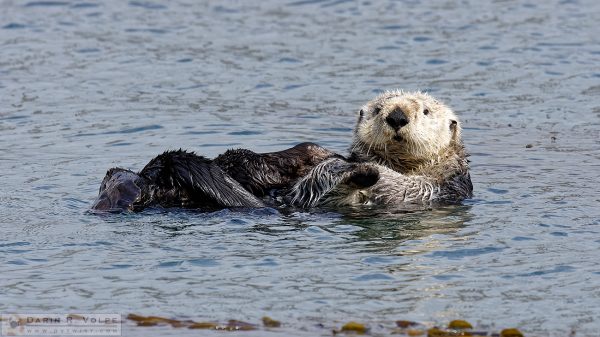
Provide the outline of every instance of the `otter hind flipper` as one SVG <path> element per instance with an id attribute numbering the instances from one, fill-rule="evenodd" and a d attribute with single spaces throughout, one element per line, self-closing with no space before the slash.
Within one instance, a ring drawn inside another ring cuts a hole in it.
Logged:
<path id="1" fill-rule="evenodd" d="M 263 153 L 258 153 L 245 149 L 235 149 L 229 150 L 215 158 L 214 163 L 248 190 L 258 196 L 263 196 L 275 189 L 289 189 L 299 179 L 304 176 L 315 166 L 327 159 L 341 156 L 314 143 L 305 142 L 288 149 L 275 152 Z"/>
<path id="2" fill-rule="evenodd" d="M 209 159 L 183 150 L 167 151 L 153 159 L 140 171 L 140 175 L 145 177 L 155 185 L 156 196 L 160 204 L 172 204 L 172 206 L 195 207 L 263 207 L 263 203 L 228 175 Z"/>
<path id="3" fill-rule="evenodd" d="M 249 191 L 255 195 L 263 196 L 268 189 L 279 182 L 280 178 L 277 171 L 268 166 L 262 155 L 246 149 L 230 149 L 215 158 L 213 162 L 227 174 Z"/>
<path id="4" fill-rule="evenodd" d="M 140 176 L 129 170 L 118 168 L 110 168 L 107 172 L 101 184 L 98 195 L 91 208 L 92 210 L 106 212 L 115 212 L 129 210 L 134 210 L 135 204 L 142 198 L 144 182 Z"/>

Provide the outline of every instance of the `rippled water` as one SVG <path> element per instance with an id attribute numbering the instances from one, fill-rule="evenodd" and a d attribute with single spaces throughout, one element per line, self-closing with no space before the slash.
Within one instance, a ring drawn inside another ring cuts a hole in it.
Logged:
<path id="1" fill-rule="evenodd" d="M 529 336 L 561 336 L 575 330 L 577 336 L 597 336 L 600 332 L 600 100 L 600 4 L 596 1 L 351 1 L 337 0 L 190 2 L 100 1 L 4 1 L 0 2 L 0 281 L 0 312 L 115 312 L 222 321 L 233 318 L 257 323 L 264 314 L 283 321 L 285 326 L 270 335 L 330 334 L 314 326 L 334 327 L 350 320 L 366 322 L 376 331 L 385 331 L 398 318 L 441 324 L 462 317 L 482 328 L 518 327 Z M 202 213 L 171 211 L 93 217 L 86 213 L 108 168 L 116 165 L 137 170 L 162 150 L 183 147 L 212 157 L 234 146 L 265 152 L 282 149 L 303 141 L 314 141 L 342 153 L 347 149 L 358 107 L 383 89 L 398 88 L 427 90 L 455 108 L 465 124 L 464 138 L 471 155 L 475 197 L 462 205 L 413 214 L 391 214 L 382 210 L 278 214 L 272 211 Z M 199 332 L 166 328 L 137 328 L 127 324 L 124 335 L 179 335 Z"/>

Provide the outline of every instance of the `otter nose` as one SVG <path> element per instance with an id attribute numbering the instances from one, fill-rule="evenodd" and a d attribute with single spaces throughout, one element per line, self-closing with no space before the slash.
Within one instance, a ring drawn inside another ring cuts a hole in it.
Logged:
<path id="1" fill-rule="evenodd" d="M 390 126 L 396 130 L 401 129 L 399 128 L 403 127 L 409 123 L 409 121 L 407 117 L 402 110 L 398 108 L 393 111 L 387 116 L 386 121 Z"/>

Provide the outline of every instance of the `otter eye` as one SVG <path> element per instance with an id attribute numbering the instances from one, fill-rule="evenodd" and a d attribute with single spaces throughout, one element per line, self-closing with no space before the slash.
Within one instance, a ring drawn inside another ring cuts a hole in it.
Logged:
<path id="1" fill-rule="evenodd" d="M 360 117 L 363 117 L 364 115 L 364 111 L 362 108 L 359 112 Z"/>
<path id="2" fill-rule="evenodd" d="M 423 111 L 423 113 L 424 115 L 428 115 L 430 113 L 429 109 L 425 108 Z"/>
<path id="3" fill-rule="evenodd" d="M 376 115 L 380 113 L 381 109 L 380 107 L 375 107 L 373 111 L 373 115 Z"/>

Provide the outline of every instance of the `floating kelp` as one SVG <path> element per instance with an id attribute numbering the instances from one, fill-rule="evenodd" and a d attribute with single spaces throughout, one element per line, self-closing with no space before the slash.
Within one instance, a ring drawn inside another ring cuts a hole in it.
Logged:
<path id="1" fill-rule="evenodd" d="M 216 329 L 218 325 L 217 323 L 207 322 L 194 322 L 187 327 L 190 329 Z"/>
<path id="2" fill-rule="evenodd" d="M 333 333 L 336 334 L 340 332 L 349 333 L 361 334 L 365 334 L 368 330 L 368 328 L 363 324 L 357 322 L 351 321 L 342 326 L 341 330 L 337 331 L 338 330 L 333 330 Z"/>
<path id="3" fill-rule="evenodd" d="M 518 329 L 514 328 L 509 328 L 511 329 L 505 329 L 501 331 L 500 336 L 501 337 L 523 337 L 523 335 Z"/>
<path id="4" fill-rule="evenodd" d="M 262 318 L 263 325 L 266 327 L 279 327 L 281 326 L 281 322 L 278 321 L 271 318 L 267 316 L 266 316 Z"/>
<path id="5" fill-rule="evenodd" d="M 407 328 L 417 326 L 419 325 L 419 323 L 411 321 L 403 320 L 398 320 L 397 322 L 396 320 L 396 325 L 400 328 Z"/>
<path id="6" fill-rule="evenodd" d="M 462 320 L 453 320 L 448 324 L 448 328 L 451 329 L 463 330 L 467 329 L 471 329 L 473 328 L 471 324 L 469 322 Z"/>
<path id="7" fill-rule="evenodd" d="M 133 314 L 129 314 L 126 318 L 136 322 L 138 326 L 149 326 L 166 325 L 170 325 L 175 328 L 183 327 L 188 326 L 195 322 L 191 321 L 184 321 L 173 319 L 166 318 L 155 316 L 144 316 Z"/>
<path id="8" fill-rule="evenodd" d="M 473 331 L 473 327 L 469 322 L 462 320 L 454 320 L 449 323 L 446 329 L 438 327 L 426 328 L 424 324 L 410 321 L 400 320 L 396 322 L 397 328 L 392 331 L 393 334 L 402 336 L 419 337 L 417 336 L 438 337 L 483 337 L 487 336 L 502 337 L 498 334 L 482 331 Z"/>
<path id="9" fill-rule="evenodd" d="M 208 329 L 230 331 L 241 331 L 256 330 L 258 325 L 236 320 L 230 320 L 225 324 L 220 324 L 212 322 L 197 322 L 190 320 L 179 320 L 154 316 L 143 316 L 135 314 L 129 314 L 126 318 L 136 322 L 137 326 L 147 326 L 170 325 L 175 328 L 186 327 L 190 329 Z"/>
<path id="10" fill-rule="evenodd" d="M 424 330 L 416 329 L 407 329 L 404 333 L 408 336 L 414 337 L 421 336 L 425 335 L 425 331 Z"/>
<path id="11" fill-rule="evenodd" d="M 427 329 L 423 324 L 417 322 L 405 320 L 397 320 L 396 323 L 397 328 L 392 330 L 392 334 L 399 335 L 404 335 L 413 337 L 420 336 L 425 336 Z"/>
<path id="12" fill-rule="evenodd" d="M 525 337 L 517 328 L 503 329 L 500 333 L 487 331 L 474 331 L 472 325 L 468 322 L 464 320 L 454 320 L 448 323 L 447 328 L 433 327 L 429 324 L 429 329 L 426 324 L 404 320 L 398 320 L 395 327 L 390 329 L 388 332 L 395 336 L 426 337 Z M 137 326 L 145 327 L 160 326 L 171 326 L 175 328 L 202 329 L 228 331 L 249 331 L 258 329 L 260 325 L 237 320 L 230 320 L 226 323 L 208 322 L 198 322 L 191 320 L 180 320 L 155 316 L 145 316 L 134 314 L 128 314 L 127 319 L 135 322 Z M 329 330 L 334 334 L 359 335 L 374 333 L 380 334 L 380 330 L 375 331 L 371 331 L 366 324 L 350 321 L 338 329 Z M 267 316 L 262 317 L 262 326 L 266 328 L 280 328 L 282 323 Z M 322 329 L 327 327 L 322 324 L 318 324 Z M 385 327 L 378 327 L 385 329 Z"/>
<path id="13" fill-rule="evenodd" d="M 439 328 L 435 327 L 434 327 L 427 330 L 427 337 L 444 337 L 457 336 L 451 331 L 443 330 Z"/>
<path id="14" fill-rule="evenodd" d="M 67 315 L 67 319 L 69 319 L 79 321 L 85 321 L 86 318 L 83 316 L 75 314 L 69 314 Z"/>
<path id="15" fill-rule="evenodd" d="M 236 331 L 246 331 L 255 330 L 259 327 L 257 325 L 241 321 L 235 320 L 229 320 L 227 324 L 223 326 L 221 325 L 217 326 L 215 330 Z"/>

